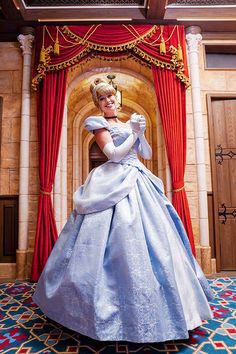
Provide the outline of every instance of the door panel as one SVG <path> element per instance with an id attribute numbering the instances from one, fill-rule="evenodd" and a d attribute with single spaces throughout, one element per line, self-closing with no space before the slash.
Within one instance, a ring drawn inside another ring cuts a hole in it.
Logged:
<path id="1" fill-rule="evenodd" d="M 0 200 L 0 263 L 11 263 L 16 261 L 16 254 L 18 234 L 18 197 L 2 197 L 1 195 Z"/>
<path id="2" fill-rule="evenodd" d="M 216 160 L 211 165 L 216 167 L 212 171 L 215 176 L 215 184 L 213 182 L 215 210 L 217 214 L 215 219 L 217 232 L 216 234 L 218 247 L 216 254 L 220 265 L 220 270 L 236 270 L 236 99 L 212 99 L 212 113 L 213 133 L 214 149 L 211 158 Z"/>

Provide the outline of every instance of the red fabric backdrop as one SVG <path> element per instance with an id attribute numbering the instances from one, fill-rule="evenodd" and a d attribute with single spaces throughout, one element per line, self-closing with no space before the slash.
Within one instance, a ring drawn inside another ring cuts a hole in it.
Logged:
<path id="1" fill-rule="evenodd" d="M 52 188 L 55 176 L 62 127 L 66 86 L 67 69 L 48 73 L 43 81 L 38 94 L 38 123 L 39 145 L 39 164 L 40 190 L 37 225 L 35 240 L 35 245 L 31 277 L 32 281 L 37 281 L 42 271 L 55 242 L 57 238 L 57 232 L 52 204 L 51 196 Z"/>
<path id="2" fill-rule="evenodd" d="M 130 57 L 152 67 L 154 79 L 154 83 L 162 120 L 174 191 L 173 204 L 177 210 L 185 226 L 194 252 L 193 236 L 187 199 L 184 187 L 184 178 L 186 147 L 186 130 L 185 91 L 189 81 L 186 60 L 186 51 L 184 35 L 184 28 L 180 26 L 156 26 L 143 25 L 102 25 L 80 26 L 48 26 L 38 27 L 36 33 L 36 45 L 34 75 L 32 87 L 37 90 L 39 86 L 38 105 L 39 141 L 40 145 L 39 166 L 41 190 L 40 194 L 34 256 L 32 268 L 32 280 L 37 281 L 57 238 L 57 233 L 51 199 L 51 193 L 54 180 L 58 155 L 65 100 L 67 68 L 86 60 L 96 57 L 118 59 L 122 56 Z"/>
<path id="3" fill-rule="evenodd" d="M 164 70 L 153 65 L 153 73 L 155 89 L 156 93 L 162 121 L 168 159 L 171 173 L 172 181 L 173 195 L 172 202 L 180 217 L 184 225 L 188 235 L 193 254 L 195 255 L 194 239 L 193 234 L 188 203 L 186 193 L 184 187 L 184 177 L 186 162 L 186 101 L 185 88 L 172 71 Z"/>

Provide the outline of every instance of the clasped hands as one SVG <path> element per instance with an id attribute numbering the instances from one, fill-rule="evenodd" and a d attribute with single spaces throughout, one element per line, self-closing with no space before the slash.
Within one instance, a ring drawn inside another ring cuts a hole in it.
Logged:
<path id="1" fill-rule="evenodd" d="M 142 115 L 136 114 L 138 113 L 133 113 L 131 116 L 130 120 L 130 124 L 132 131 L 136 133 L 139 136 L 144 134 L 146 127 L 146 120 L 144 116 Z"/>
<path id="2" fill-rule="evenodd" d="M 146 128 L 146 120 L 144 116 L 135 113 L 131 115 L 130 124 L 132 132 L 123 143 L 117 146 L 114 145 L 113 141 L 107 142 L 103 148 L 103 153 L 107 156 L 109 160 L 116 163 L 121 161 L 128 153 L 138 139 L 139 141 L 139 145 L 138 149 L 141 156 L 146 159 L 151 159 L 151 149 L 145 138 L 144 132 Z"/>

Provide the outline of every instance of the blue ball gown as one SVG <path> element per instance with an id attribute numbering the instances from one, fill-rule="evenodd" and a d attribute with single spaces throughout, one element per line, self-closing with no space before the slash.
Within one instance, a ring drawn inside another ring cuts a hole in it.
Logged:
<path id="1" fill-rule="evenodd" d="M 192 255 L 188 239 L 180 219 L 171 203 L 164 194 L 162 181 L 155 176 L 139 161 L 137 154 L 139 141 L 119 163 L 107 162 L 91 171 L 84 184 L 74 194 L 75 207 L 61 233 L 53 249 L 37 285 L 33 299 L 48 317 L 73 330 L 95 339 L 105 341 L 158 342 L 188 338 L 189 331 L 202 324 L 202 320 L 213 318 L 207 299 L 212 298 L 212 293 L 206 278 Z M 93 116 L 85 119 L 85 127 L 91 132 L 100 128 L 107 128 L 116 146 L 122 143 L 131 133 L 130 125 L 109 125 L 103 117 Z"/>

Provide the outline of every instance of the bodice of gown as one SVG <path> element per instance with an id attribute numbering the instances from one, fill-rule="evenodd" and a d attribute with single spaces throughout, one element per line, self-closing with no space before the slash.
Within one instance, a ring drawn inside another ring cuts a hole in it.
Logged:
<path id="1" fill-rule="evenodd" d="M 79 214 L 86 214 L 101 211 L 113 206 L 130 193 L 136 182 L 140 172 L 145 173 L 158 187 L 163 194 L 163 184 L 161 180 L 150 172 L 141 162 L 138 158 L 138 153 L 139 139 L 136 142 L 124 158 L 120 162 L 116 163 L 109 161 L 93 169 L 89 174 L 84 184 L 77 189 L 73 196 L 75 208 Z M 109 125 L 107 121 L 102 117 L 90 117 L 85 120 L 85 128 L 91 132 L 97 129 L 105 128 L 109 131 L 115 146 L 118 146 L 123 143 L 132 132 L 129 122 L 123 124 Z"/>
<path id="2" fill-rule="evenodd" d="M 121 145 L 128 137 L 132 132 L 129 122 L 125 123 L 127 124 L 120 125 L 118 124 L 109 126 L 109 129 L 114 145 L 117 146 Z M 138 152 L 139 140 L 137 140 L 133 146 L 127 154 L 119 163 L 122 164 L 126 164 L 134 166 L 138 168 L 142 168 L 143 166 L 138 157 Z"/>

